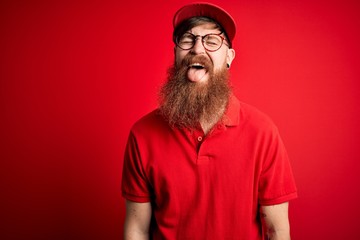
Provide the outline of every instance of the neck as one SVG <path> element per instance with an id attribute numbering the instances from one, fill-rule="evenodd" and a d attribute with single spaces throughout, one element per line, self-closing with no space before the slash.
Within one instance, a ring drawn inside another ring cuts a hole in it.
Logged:
<path id="1" fill-rule="evenodd" d="M 217 124 L 222 117 L 225 111 L 225 106 L 224 106 L 217 112 L 219 113 L 214 115 L 216 116 L 210 118 L 206 117 L 204 117 L 200 120 L 200 124 L 206 136 L 209 133 L 213 127 Z"/>

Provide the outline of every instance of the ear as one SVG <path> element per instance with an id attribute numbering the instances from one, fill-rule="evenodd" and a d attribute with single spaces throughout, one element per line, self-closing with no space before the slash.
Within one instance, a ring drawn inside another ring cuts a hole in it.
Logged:
<path id="1" fill-rule="evenodd" d="M 229 48 L 227 52 L 226 63 L 230 65 L 231 65 L 232 62 L 235 57 L 235 50 L 231 48 L 230 49 Z"/>

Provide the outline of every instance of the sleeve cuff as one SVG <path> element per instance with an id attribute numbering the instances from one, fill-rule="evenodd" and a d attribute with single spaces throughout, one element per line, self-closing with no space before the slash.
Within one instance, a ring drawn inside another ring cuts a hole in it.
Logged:
<path id="1" fill-rule="evenodd" d="M 259 200 L 259 204 L 261 205 L 265 205 L 265 206 L 269 205 L 273 205 L 280 204 L 286 202 L 287 202 L 294 199 L 298 197 L 298 196 L 297 192 L 294 192 L 283 196 L 272 199 L 265 199 Z"/>

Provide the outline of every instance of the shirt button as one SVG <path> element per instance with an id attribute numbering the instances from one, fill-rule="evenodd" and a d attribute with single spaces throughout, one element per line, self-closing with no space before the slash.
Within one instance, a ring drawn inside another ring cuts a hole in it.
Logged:
<path id="1" fill-rule="evenodd" d="M 200 136 L 198 136 L 197 140 L 200 142 L 204 139 Z"/>

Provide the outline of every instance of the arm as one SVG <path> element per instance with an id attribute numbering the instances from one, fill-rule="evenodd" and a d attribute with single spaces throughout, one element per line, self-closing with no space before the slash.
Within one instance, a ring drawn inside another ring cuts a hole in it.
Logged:
<path id="1" fill-rule="evenodd" d="M 288 202 L 283 203 L 275 205 L 267 206 L 261 206 L 260 213 L 261 218 L 267 238 L 265 239 L 274 240 L 290 240 L 290 228 L 288 216 Z"/>
<path id="2" fill-rule="evenodd" d="M 126 200 L 126 214 L 124 226 L 124 240 L 149 240 L 149 229 L 151 218 L 152 211 L 151 208 L 151 203 L 147 202 L 148 203 L 139 203 Z"/>

